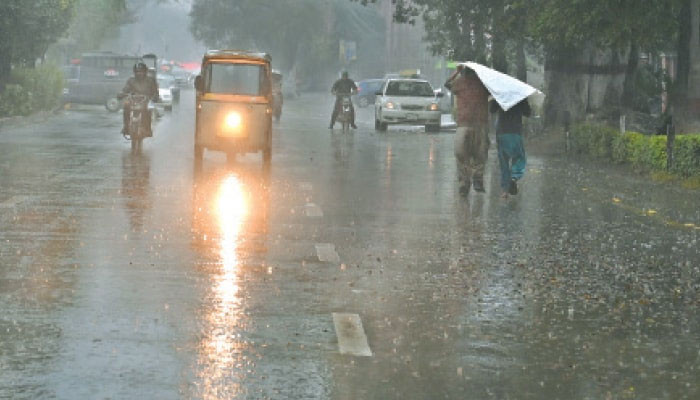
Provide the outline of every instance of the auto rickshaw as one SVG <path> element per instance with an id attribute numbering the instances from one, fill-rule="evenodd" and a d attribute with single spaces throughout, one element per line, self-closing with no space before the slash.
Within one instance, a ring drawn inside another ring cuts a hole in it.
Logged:
<path id="1" fill-rule="evenodd" d="M 281 117 L 283 103 L 282 84 L 282 75 L 279 71 L 272 69 L 272 79 L 273 113 L 273 116 L 278 123 Z"/>
<path id="2" fill-rule="evenodd" d="M 215 50 L 206 52 L 203 58 L 200 75 L 195 78 L 196 100 L 196 114 L 194 156 L 195 162 L 201 163 L 205 149 L 225 152 L 230 159 L 235 158 L 236 154 L 262 151 L 263 162 L 267 164 L 271 161 L 272 141 L 272 122 L 271 58 L 269 54 L 235 50 Z"/>

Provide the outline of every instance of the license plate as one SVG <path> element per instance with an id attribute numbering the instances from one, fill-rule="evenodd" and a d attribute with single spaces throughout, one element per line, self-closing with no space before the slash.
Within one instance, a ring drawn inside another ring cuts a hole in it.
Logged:
<path id="1" fill-rule="evenodd" d="M 407 120 L 413 121 L 418 119 L 418 118 L 417 114 L 407 114 L 406 119 L 407 117 Z"/>

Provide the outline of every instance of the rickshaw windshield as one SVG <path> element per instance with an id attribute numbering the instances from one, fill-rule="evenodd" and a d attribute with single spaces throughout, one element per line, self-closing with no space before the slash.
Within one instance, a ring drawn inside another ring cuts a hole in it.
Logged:
<path id="1" fill-rule="evenodd" d="M 259 96 L 264 94 L 266 86 L 265 81 L 266 77 L 264 67 L 256 64 L 243 64 L 211 63 L 206 66 L 204 73 L 205 77 L 205 91 L 211 93 L 227 94 L 248 95 Z"/>

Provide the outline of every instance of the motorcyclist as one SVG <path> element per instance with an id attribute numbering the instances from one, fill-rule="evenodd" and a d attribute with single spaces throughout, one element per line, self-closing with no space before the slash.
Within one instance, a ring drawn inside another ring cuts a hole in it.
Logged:
<path id="1" fill-rule="evenodd" d="M 357 92 L 357 87 L 354 81 L 350 79 L 347 71 L 342 72 L 342 78 L 337 80 L 333 85 L 331 90 L 332 94 L 336 96 L 336 100 L 332 114 L 329 129 L 333 129 L 337 116 L 342 106 L 342 100 L 343 96 L 349 96 Z M 355 111 L 352 102 L 350 103 L 351 115 L 350 125 L 353 129 L 357 129 L 355 122 Z"/>
<path id="2" fill-rule="evenodd" d="M 146 64 L 142 62 L 137 62 L 133 68 L 134 76 L 128 79 L 122 91 L 116 98 L 122 99 L 130 94 L 137 94 L 146 96 L 152 101 L 157 102 L 159 95 L 157 82 L 155 78 L 147 76 L 148 68 Z M 123 110 L 123 126 L 122 133 L 125 137 L 129 135 L 127 127 L 128 127 L 131 109 L 130 104 L 126 100 Z M 149 131 L 149 136 L 151 136 L 151 117 L 150 113 L 146 113 L 143 117 L 145 126 L 147 126 Z"/>

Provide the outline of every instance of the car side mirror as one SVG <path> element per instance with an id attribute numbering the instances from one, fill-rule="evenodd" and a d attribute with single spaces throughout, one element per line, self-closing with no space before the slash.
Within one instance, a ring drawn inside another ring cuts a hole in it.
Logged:
<path id="1" fill-rule="evenodd" d="M 195 78 L 194 82 L 194 86 L 197 92 L 203 92 L 204 87 L 203 86 L 203 82 L 202 77 L 201 75 L 197 75 Z"/>

